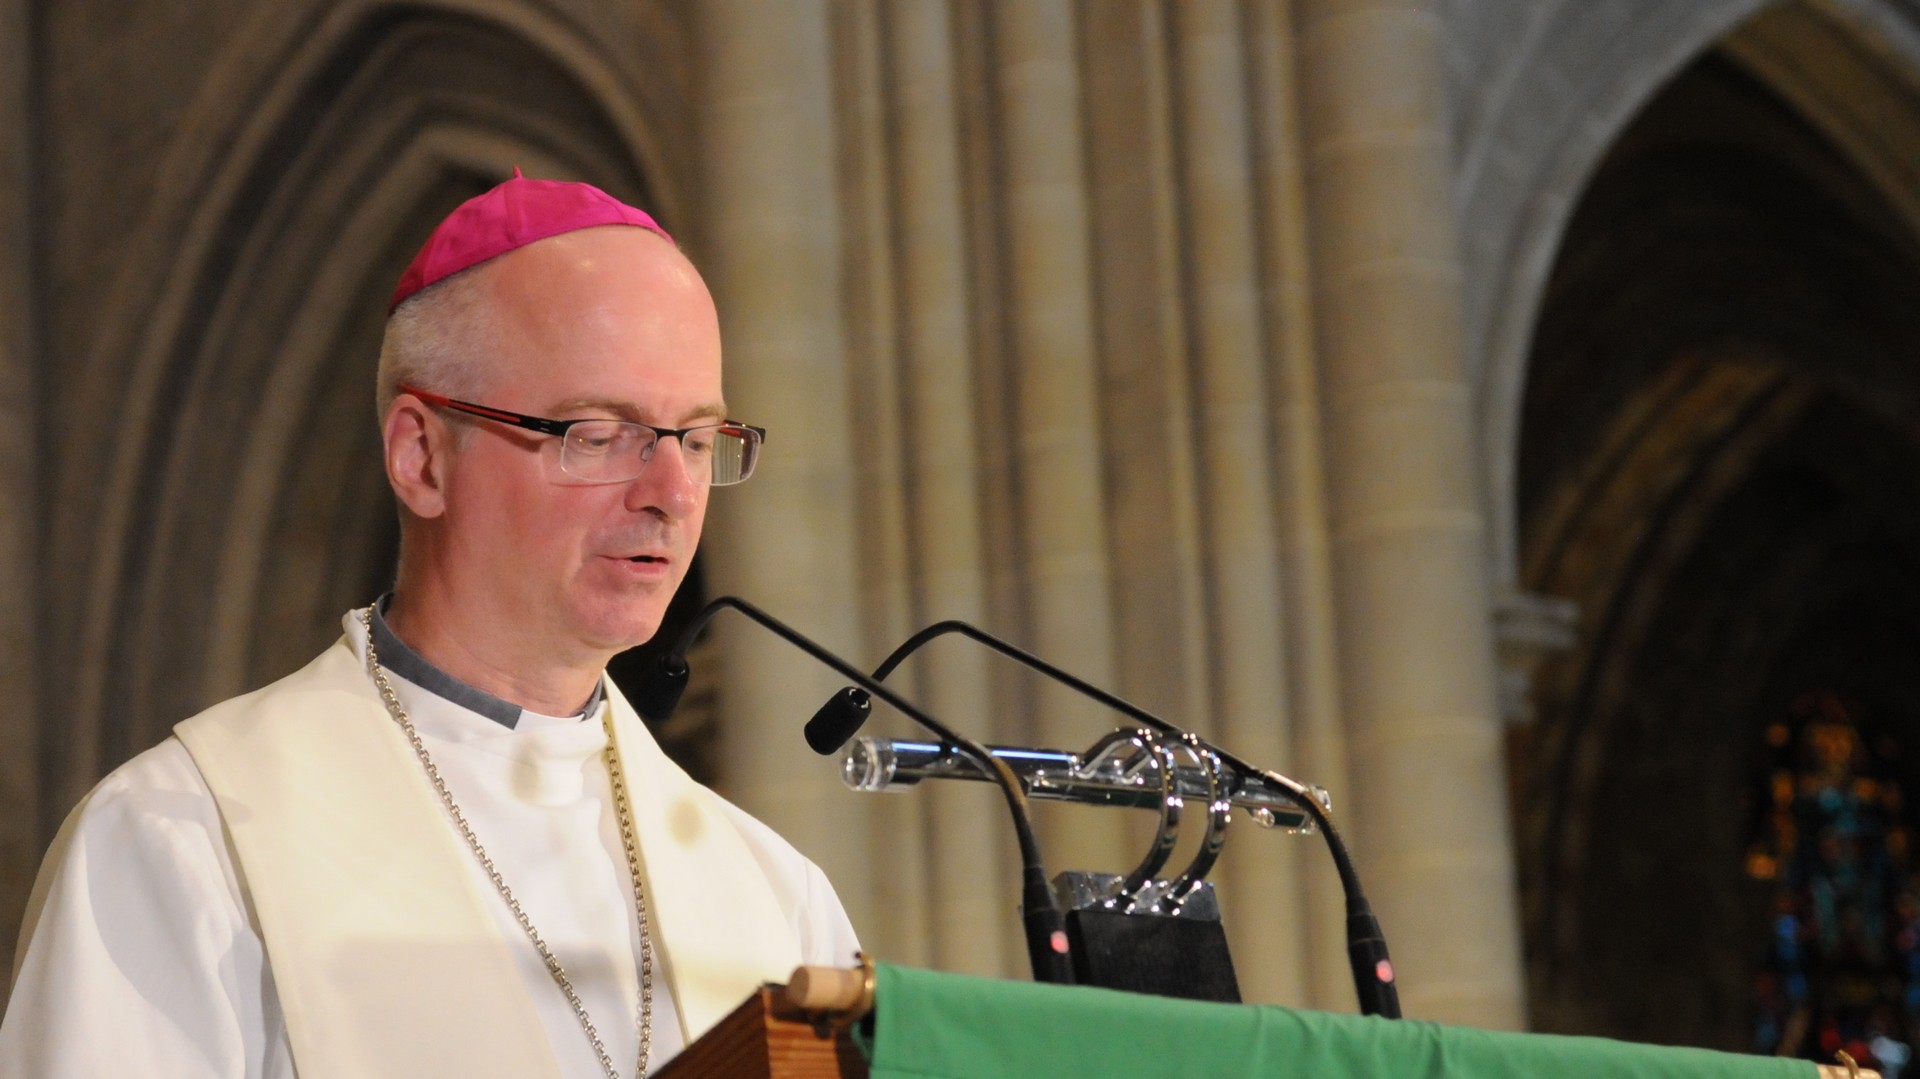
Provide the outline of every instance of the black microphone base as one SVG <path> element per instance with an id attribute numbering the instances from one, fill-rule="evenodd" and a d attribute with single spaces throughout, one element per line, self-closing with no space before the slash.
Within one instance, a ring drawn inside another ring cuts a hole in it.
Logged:
<path id="1" fill-rule="evenodd" d="M 1148 913 L 1124 913 L 1094 908 L 1068 911 L 1066 921 L 1076 983 L 1120 990 L 1204 1001 L 1239 1003 L 1241 998 L 1223 927 L 1219 921 Z"/>

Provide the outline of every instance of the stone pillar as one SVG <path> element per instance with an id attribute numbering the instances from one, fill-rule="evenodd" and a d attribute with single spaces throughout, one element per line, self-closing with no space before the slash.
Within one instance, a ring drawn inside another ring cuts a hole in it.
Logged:
<path id="1" fill-rule="evenodd" d="M 1300 0 L 1297 13 L 1322 366 L 1325 379 L 1342 678 L 1355 792 L 1349 818 L 1363 873 L 1398 960 L 1403 1000 L 1410 1015 L 1493 1028 L 1519 1027 L 1524 1019 L 1513 860 L 1495 682 L 1484 521 L 1474 473 L 1473 402 L 1462 353 L 1460 264 L 1451 202 L 1448 101 L 1437 15 L 1394 0 Z"/>
<path id="2" fill-rule="evenodd" d="M 1113 685 L 1112 628 L 1101 464 L 1089 222 L 1073 8 L 1066 0 L 1007 0 L 992 9 L 1003 161 L 1007 295 L 1013 369 L 1015 464 L 1032 650 L 1094 684 Z M 1139 857 L 1113 813 L 1068 809 L 1049 818 L 1047 853 L 1052 867 L 1124 871 Z M 1062 688 L 1045 683 L 1035 692 L 1039 740 L 1057 746 L 1082 748 L 1104 729 L 1087 722 L 1084 701 Z"/>
<path id="3" fill-rule="evenodd" d="M 884 12 L 887 84 L 894 111 L 894 192 L 904 418 L 903 425 L 913 503 L 908 524 L 915 626 L 955 617 L 978 625 L 987 623 L 984 536 L 977 467 L 981 426 L 973 407 L 975 371 L 967 288 L 967 260 L 952 28 L 945 0 L 887 0 Z M 1020 967 L 1006 945 L 1016 898 L 1014 855 L 997 797 L 984 790 L 922 790 L 928 804 L 928 880 L 933 961 L 938 968 L 993 976 Z M 990 653 L 958 642 L 912 661 L 921 698 L 933 714 L 984 732 L 992 718 Z"/>
<path id="4" fill-rule="evenodd" d="M 1208 632 L 1212 665 L 1211 732 L 1236 754 L 1271 768 L 1291 767 L 1272 461 L 1245 73 L 1238 5 L 1232 0 L 1185 0 L 1172 6 L 1179 165 L 1185 204 L 1185 243 L 1200 469 L 1207 552 Z M 1242 825 L 1221 865 L 1221 890 L 1245 996 L 1251 1000 L 1305 1004 L 1305 986 L 1298 843 Z"/>
<path id="5" fill-rule="evenodd" d="M 828 13 L 825 3 L 701 0 L 696 16 L 704 114 L 700 125 L 704 171 L 695 251 L 721 312 L 729 411 L 771 429 L 763 468 L 746 486 L 714 492 L 704 543 L 713 593 L 736 592 L 857 662 L 861 642 L 856 565 L 860 492 L 856 490 L 842 316 L 841 257 Z M 834 766 L 805 750 L 800 727 L 841 681 L 806 656 L 734 613 L 715 623 L 724 670 L 720 696 L 725 788 L 732 797 L 777 828 L 829 873 L 859 925 L 874 918 L 869 882 L 886 868 L 867 841 L 868 813 L 839 784 Z"/>
<path id="6" fill-rule="evenodd" d="M 37 388 L 34 373 L 34 269 L 30 170 L 39 159 L 32 142 L 30 40 L 34 32 L 27 3 L 10 0 L 0 4 L 0 253 L 0 390 L 0 691 L 9 703 L 0 718 L 0 955 L 11 957 L 42 846 L 38 772 L 40 716 L 36 707 L 38 641 L 34 582 L 37 577 Z M 5 1008 L 6 990 L 0 986 L 0 1012 Z"/>
<path id="7" fill-rule="evenodd" d="M 1256 177 L 1263 206 L 1265 305 L 1274 376 L 1271 397 L 1278 460 L 1278 513 L 1288 652 L 1287 702 L 1294 730 L 1294 776 L 1329 789 L 1341 816 L 1351 792 L 1342 723 L 1324 458 L 1320 382 L 1316 361 L 1308 218 L 1298 104 L 1296 49 L 1291 0 L 1254 0 L 1247 15 L 1255 109 Z M 1344 943 L 1345 900 L 1330 860 L 1318 852 L 1301 854 L 1310 1004 L 1321 1009 L 1354 1009 L 1355 1001 Z"/>
<path id="8" fill-rule="evenodd" d="M 831 6 L 840 133 L 839 145 L 849 408 L 861 426 L 852 464 L 860 507 L 857 587 L 866 639 L 856 662 L 867 668 L 912 631 L 907 519 L 909 515 L 898 350 L 899 328 L 897 272 L 893 256 L 893 228 L 882 6 L 877 0 L 843 0 Z M 856 798 L 879 850 L 886 851 L 885 870 L 873 874 L 874 920 L 862 928 L 864 942 L 875 951 L 898 955 L 901 963 L 928 966 L 937 934 L 929 920 L 926 797 Z M 896 678 L 894 688 L 917 700 L 911 671 Z"/>
<path id="9" fill-rule="evenodd" d="M 1205 524 L 1200 487 L 1183 260 L 1184 211 L 1178 175 L 1168 14 L 1160 3 L 1092 3 L 1079 6 L 1090 204 L 1098 244 L 1095 264 L 1104 448 L 1112 564 L 1153 566 L 1153 572 L 1117 575 L 1112 588 L 1118 694 L 1181 724 L 1204 724 L 1212 709 L 1207 601 Z"/>

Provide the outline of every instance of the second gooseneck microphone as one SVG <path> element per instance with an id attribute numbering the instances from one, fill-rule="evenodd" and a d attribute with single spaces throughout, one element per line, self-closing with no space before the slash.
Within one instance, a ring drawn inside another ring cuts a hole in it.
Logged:
<path id="1" fill-rule="evenodd" d="M 709 620 L 722 610 L 734 609 L 855 683 L 861 693 L 877 696 L 926 729 L 950 743 L 994 779 L 1002 791 L 1015 828 L 1023 865 L 1022 916 L 1034 981 L 1071 985 L 1073 978 L 1064 916 L 1051 888 L 1037 838 L 1033 830 L 1024 790 L 1009 768 L 976 742 L 961 736 L 830 651 L 746 601 L 734 596 L 722 596 L 709 603 L 693 620 L 673 647 L 644 669 L 632 701 L 642 714 L 657 722 L 669 715 L 687 686 L 690 670 L 684 655 Z M 808 743 L 820 750 L 813 729 L 819 715 L 809 723 Z"/>

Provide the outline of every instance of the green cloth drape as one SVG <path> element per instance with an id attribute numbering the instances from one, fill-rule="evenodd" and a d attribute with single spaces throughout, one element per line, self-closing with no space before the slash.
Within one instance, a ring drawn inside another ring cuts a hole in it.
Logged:
<path id="1" fill-rule="evenodd" d="M 1556 1035 L 1497 1033 L 1414 1020 L 1397 1021 L 1260 1006 L 1202 1003 L 1096 989 L 993 980 L 881 964 L 878 969 L 875 1022 L 870 1048 L 873 1079 L 990 1079 L 1014 1077 L 1110 1079 L 1117 1076 L 1217 1078 L 1242 1076 L 1389 1077 L 1396 1079 L 1489 1079 L 1557 1077 L 1583 1079 L 1815 1079 L 1810 1062 Z"/>

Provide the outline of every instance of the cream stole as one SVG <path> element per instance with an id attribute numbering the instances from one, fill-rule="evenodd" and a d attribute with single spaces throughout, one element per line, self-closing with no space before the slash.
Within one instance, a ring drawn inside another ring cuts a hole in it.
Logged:
<path id="1" fill-rule="evenodd" d="M 405 738 L 386 712 L 353 647 L 343 638 L 304 669 L 263 689 L 214 707 L 175 727 L 214 795 L 261 930 L 301 1079 L 364 1079 L 371 1076 L 558 1077 L 548 1038 L 508 949 L 532 945 L 502 935 L 489 905 L 500 901 L 474 881 L 471 853 L 453 828 Z M 800 960 L 800 944 L 753 855 L 720 809 L 720 800 L 667 760 L 624 698 L 609 684 L 608 698 L 634 810 L 656 945 L 689 1045 L 764 981 L 782 980 Z"/>

